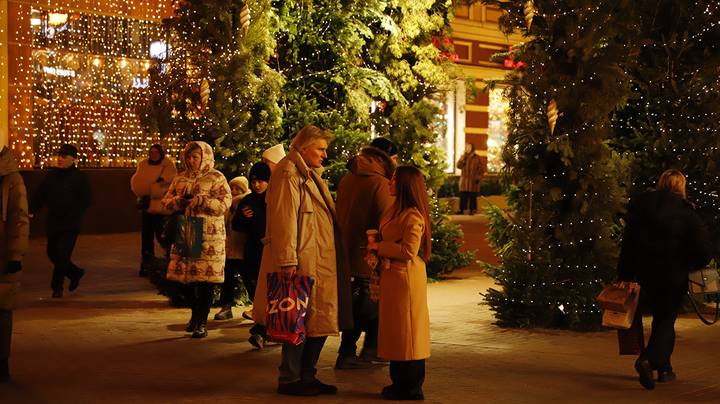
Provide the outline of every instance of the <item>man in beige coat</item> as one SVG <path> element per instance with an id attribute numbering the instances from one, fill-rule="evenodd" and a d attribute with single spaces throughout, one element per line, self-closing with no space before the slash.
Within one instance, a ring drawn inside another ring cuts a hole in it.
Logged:
<path id="1" fill-rule="evenodd" d="M 12 330 L 12 315 L 13 301 L 19 285 L 19 274 L 22 268 L 21 261 L 28 248 L 29 224 L 27 194 L 23 179 L 19 173 L 16 161 L 9 148 L 5 147 L 0 150 L 0 383 L 8 382 L 10 378 L 8 361 L 10 353 Z"/>
<path id="2" fill-rule="evenodd" d="M 335 237 L 334 204 L 326 184 L 321 177 L 323 160 L 327 158 L 327 147 L 333 135 L 328 131 L 309 125 L 299 131 L 292 142 L 290 153 L 280 161 L 272 174 L 266 196 L 267 208 L 266 234 L 260 273 L 254 302 L 253 317 L 258 324 L 265 324 L 267 303 L 267 273 L 281 272 L 288 281 L 295 274 L 313 277 L 314 282 L 306 317 L 306 329 L 307 337 L 304 343 L 299 345 L 283 344 L 278 394 L 313 396 L 321 394 L 335 394 L 337 390 L 335 386 L 322 383 L 316 377 L 316 365 L 327 336 L 337 335 L 343 319 L 339 317 L 343 310 L 339 301 L 338 285 L 343 276 L 338 271 Z"/>
<path id="3" fill-rule="evenodd" d="M 354 329 L 343 331 L 335 367 L 339 369 L 357 369 L 372 366 L 372 361 L 378 361 L 377 354 L 378 310 L 377 303 L 371 301 L 369 288 L 371 275 L 371 269 L 363 258 L 367 251 L 361 247 L 367 245 L 366 230 L 379 230 L 380 219 L 385 211 L 392 205 L 394 198 L 390 195 L 389 182 L 394 172 L 397 153 L 397 146 L 385 138 L 375 138 L 370 146 L 362 149 L 359 154 L 351 159 L 348 164 L 349 171 L 341 180 L 338 187 L 336 209 L 343 249 L 346 253 L 352 279 L 352 293 Z M 360 358 L 356 354 L 358 340 L 363 332 L 366 333 Z"/>

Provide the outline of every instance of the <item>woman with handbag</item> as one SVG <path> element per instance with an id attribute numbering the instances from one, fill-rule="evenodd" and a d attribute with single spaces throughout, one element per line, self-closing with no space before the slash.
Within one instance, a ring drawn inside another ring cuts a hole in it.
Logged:
<path id="1" fill-rule="evenodd" d="M 637 281 L 641 287 L 641 294 L 648 299 L 653 316 L 651 334 L 647 345 L 642 351 L 635 363 L 641 385 L 647 389 L 654 389 L 653 371 L 658 371 L 657 382 L 673 381 L 676 377 L 669 359 L 674 349 L 675 335 L 674 325 L 688 287 L 688 273 L 701 268 L 708 264 L 713 253 L 708 230 L 686 197 L 686 178 L 679 170 L 667 170 L 660 177 L 655 191 L 642 194 L 632 200 L 629 207 L 618 267 L 620 281 Z"/>
<path id="2" fill-rule="evenodd" d="M 180 213 L 177 217 L 175 233 L 167 273 L 167 279 L 187 285 L 192 312 L 186 331 L 192 332 L 192 338 L 203 338 L 207 336 L 207 319 L 212 302 L 213 284 L 222 284 L 224 280 L 226 231 L 225 226 L 225 214 L 232 204 L 231 190 L 224 175 L 214 168 L 213 150 L 206 142 L 194 141 L 187 144 L 183 154 L 186 169 L 175 177 L 162 201 L 162 205 L 170 211 Z"/>
<path id="3" fill-rule="evenodd" d="M 150 147 L 148 158 L 139 162 L 136 172 L 131 179 L 131 189 L 137 197 L 137 206 L 141 213 L 142 230 L 141 235 L 141 262 L 139 275 L 144 277 L 147 273 L 147 268 L 155 256 L 154 246 L 156 237 L 160 242 L 165 218 L 170 212 L 165 209 L 160 202 L 167 191 L 170 183 L 177 173 L 174 162 L 167 156 L 161 145 L 155 144 Z"/>
<path id="4" fill-rule="evenodd" d="M 427 284 L 426 265 L 431 253 L 431 230 L 426 185 L 422 174 L 416 167 L 402 166 L 397 168 L 389 183 L 390 194 L 397 199 L 380 222 L 381 241 L 368 243 L 368 251 L 375 252 L 381 258 L 380 272 L 379 326 L 377 356 L 390 361 L 390 377 L 393 383 L 382 389 L 382 398 L 389 400 L 424 400 L 422 387 L 425 376 L 425 359 L 430 356 L 429 314 L 427 302 Z"/>

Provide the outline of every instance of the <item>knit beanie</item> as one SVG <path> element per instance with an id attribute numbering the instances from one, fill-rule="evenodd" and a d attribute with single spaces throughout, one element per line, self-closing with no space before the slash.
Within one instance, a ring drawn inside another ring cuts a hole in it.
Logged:
<path id="1" fill-rule="evenodd" d="M 256 179 L 264 181 L 269 182 L 271 174 L 270 167 L 266 163 L 262 162 L 258 162 L 253 165 L 250 170 L 248 177 L 250 182 Z"/>
<path id="2" fill-rule="evenodd" d="M 249 191 L 249 183 L 247 178 L 243 176 L 237 176 L 232 179 L 229 183 L 230 188 L 231 187 L 236 186 L 240 188 L 241 194 L 247 194 Z"/>
<path id="3" fill-rule="evenodd" d="M 397 155 L 398 149 L 396 145 L 391 141 L 387 139 L 382 137 L 378 137 L 373 140 L 370 145 L 383 151 L 387 153 L 390 157 Z"/>

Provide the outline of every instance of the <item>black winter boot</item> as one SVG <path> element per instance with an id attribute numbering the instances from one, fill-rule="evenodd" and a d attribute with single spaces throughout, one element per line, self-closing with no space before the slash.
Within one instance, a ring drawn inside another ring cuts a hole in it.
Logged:
<path id="1" fill-rule="evenodd" d="M 208 336 L 206 325 L 207 327 L 207 317 L 203 318 L 205 319 L 202 318 L 197 321 L 197 324 L 195 329 L 192 335 L 192 338 L 201 339 L 199 338 L 204 338 Z"/>

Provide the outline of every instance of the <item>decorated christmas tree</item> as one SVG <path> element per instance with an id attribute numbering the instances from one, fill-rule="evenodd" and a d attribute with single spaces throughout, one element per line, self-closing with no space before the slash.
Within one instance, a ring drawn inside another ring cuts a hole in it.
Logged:
<path id="1" fill-rule="evenodd" d="M 281 134 L 281 111 L 278 102 L 283 82 L 282 75 L 267 65 L 275 49 L 273 14 L 269 0 L 240 1 L 236 0 L 188 0 L 176 2 L 175 16 L 164 21 L 169 37 L 167 57 L 159 61 L 151 70 L 152 99 L 146 114 L 146 123 L 150 131 L 166 135 L 173 132 L 185 140 L 204 140 L 214 147 L 216 155 L 216 167 L 228 174 L 246 174 L 250 166 L 259 159 L 261 151 L 274 144 Z"/>
<path id="2" fill-rule="evenodd" d="M 594 301 L 603 284 L 614 279 L 618 244 L 611 237 L 616 215 L 623 210 L 626 192 L 618 185 L 625 172 L 625 162 L 612 153 L 606 142 L 613 136 L 610 116 L 630 93 L 629 79 L 622 67 L 628 62 L 629 52 L 624 42 L 633 26 L 633 1 L 606 2 L 593 0 L 538 0 L 534 1 L 482 1 L 502 8 L 506 13 L 500 23 L 504 32 L 521 31 L 528 40 L 515 49 L 512 56 L 519 67 L 508 76 L 509 87 L 506 93 L 510 102 L 508 141 L 503 150 L 504 178 L 511 188 L 509 212 L 494 211 L 490 238 L 503 262 L 490 271 L 499 287 L 488 290 L 486 301 L 494 312 L 499 325 L 519 327 L 560 327 L 576 329 L 590 329 L 600 326 L 600 312 Z"/>
<path id="3" fill-rule="evenodd" d="M 628 67 L 633 89 L 633 95 L 626 106 L 616 115 L 615 124 L 617 135 L 613 146 L 619 150 L 633 156 L 631 193 L 636 194 L 653 188 L 660 174 L 666 169 L 675 168 L 686 174 L 689 199 L 694 202 L 716 236 L 720 236 L 720 201 L 717 194 L 720 189 L 719 165 L 720 157 L 720 75 L 720 24 L 720 2 L 708 0 L 688 2 L 682 1 L 663 0 L 659 1 L 642 1 L 637 4 L 644 12 L 638 14 L 636 37 L 631 40 L 637 44 L 638 53 Z"/>

